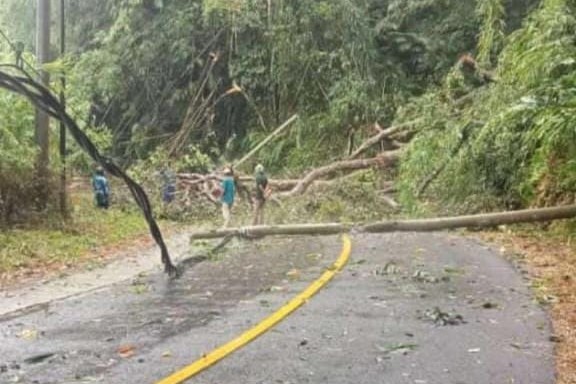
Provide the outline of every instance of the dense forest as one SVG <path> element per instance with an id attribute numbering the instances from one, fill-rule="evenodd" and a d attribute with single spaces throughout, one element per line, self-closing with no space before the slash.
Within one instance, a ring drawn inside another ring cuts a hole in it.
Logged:
<path id="1" fill-rule="evenodd" d="M 404 133 L 409 143 L 402 147 L 400 165 L 385 176 L 395 179 L 399 200 L 409 213 L 429 210 L 471 212 L 573 202 L 576 183 L 576 133 L 573 110 L 576 102 L 575 2 L 568 0 L 334 0 L 330 1 L 308 0 L 106 0 L 98 1 L 66 0 L 67 54 L 61 58 L 58 49 L 59 1 L 53 1 L 53 61 L 44 67 L 52 74 L 53 87 L 57 92 L 61 75 L 67 78 L 66 94 L 69 111 L 101 150 L 128 169 L 161 169 L 167 161 L 182 172 L 205 172 L 240 157 L 295 113 L 300 117 L 287 135 L 263 148 L 258 158 L 274 176 L 296 177 L 313 168 L 344 158 L 381 127 L 408 126 Z M 0 90 L 0 209 L 3 219 L 34 204 L 34 109 L 25 99 Z M 19 46 L 28 65 L 35 66 L 35 0 L 0 0 L 0 25 L 4 35 L 0 43 L 2 62 L 13 63 Z M 69 139 L 68 161 L 73 171 L 88 173 L 90 162 Z M 51 167 L 56 178 L 58 167 L 57 139 L 53 139 Z M 53 124 L 53 137 L 57 138 L 57 124 Z"/>

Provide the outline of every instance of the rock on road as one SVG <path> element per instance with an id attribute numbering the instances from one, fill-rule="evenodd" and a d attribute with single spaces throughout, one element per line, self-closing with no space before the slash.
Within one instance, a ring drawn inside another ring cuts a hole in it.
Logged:
<path id="1" fill-rule="evenodd" d="M 550 340 L 550 325 L 546 312 L 534 302 L 528 283 L 517 270 L 493 250 L 473 240 L 448 234 L 409 234 L 357 235 L 352 238 L 352 255 L 348 266 L 320 293 L 271 331 L 189 381 L 200 384 L 246 383 L 253 384 L 351 383 L 360 384 L 554 384 L 553 346 Z M 128 384 L 153 383 L 249 329 L 303 289 L 337 258 L 342 244 L 338 237 L 270 238 L 255 242 L 237 242 L 225 253 L 189 268 L 181 279 L 170 282 L 159 272 L 138 275 L 131 279 L 30 310 L 0 315 L 0 383 L 28 383 L 41 384 L 84 383 Z"/>

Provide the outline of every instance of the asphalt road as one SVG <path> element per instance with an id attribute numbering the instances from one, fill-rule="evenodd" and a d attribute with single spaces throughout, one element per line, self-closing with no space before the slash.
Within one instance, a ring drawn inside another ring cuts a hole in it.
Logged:
<path id="1" fill-rule="evenodd" d="M 528 281 L 495 251 L 473 240 L 446 234 L 392 234 L 383 236 L 363 235 L 353 237 L 352 259 L 345 270 L 314 298 L 274 329 L 190 381 L 199 384 L 249 383 L 254 384 L 348 383 L 389 384 L 554 384 L 553 346 L 550 340 L 550 325 L 545 311 L 533 301 Z M 0 383 L 60 384 L 65 383 L 152 383 L 186 365 L 259 322 L 317 278 L 324 268 L 337 258 L 342 244 L 337 237 L 309 238 L 271 239 L 248 243 L 237 243 L 225 253 L 189 268 L 180 280 L 170 282 L 160 273 L 142 274 L 132 279 L 28 311 L 0 315 Z"/>

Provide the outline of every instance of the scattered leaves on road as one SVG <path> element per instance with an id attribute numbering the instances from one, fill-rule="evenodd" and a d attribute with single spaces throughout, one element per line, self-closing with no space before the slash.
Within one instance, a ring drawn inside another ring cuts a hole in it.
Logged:
<path id="1" fill-rule="evenodd" d="M 135 353 L 135 347 L 132 345 L 123 345 L 118 348 L 118 353 L 121 357 L 125 358 L 129 358 L 133 356 Z"/>
<path id="2" fill-rule="evenodd" d="M 445 326 L 448 325 L 460 325 L 466 323 L 462 315 L 455 313 L 451 313 L 442 311 L 439 307 L 435 307 L 434 309 L 430 310 L 426 310 L 423 316 L 420 314 L 419 319 L 430 321 L 437 325 Z"/>
<path id="3" fill-rule="evenodd" d="M 20 333 L 20 337 L 23 339 L 28 340 L 36 340 L 38 336 L 38 331 L 34 329 L 25 329 Z"/>
<path id="4" fill-rule="evenodd" d="M 301 273 L 298 269 L 292 269 L 286 273 L 286 276 L 294 280 L 298 279 L 300 277 Z"/>

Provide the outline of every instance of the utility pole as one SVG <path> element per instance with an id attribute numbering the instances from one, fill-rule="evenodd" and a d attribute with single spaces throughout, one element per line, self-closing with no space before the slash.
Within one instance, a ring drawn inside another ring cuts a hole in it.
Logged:
<path id="1" fill-rule="evenodd" d="M 66 128 L 63 122 L 60 120 L 60 143 L 59 143 L 61 167 L 60 182 L 60 190 L 59 199 L 61 215 L 65 218 L 68 214 L 67 203 L 67 183 L 66 170 L 67 172 L 66 163 Z M 60 55 L 64 58 L 66 45 L 65 44 L 66 31 L 65 24 L 65 0 L 60 0 Z M 66 84 L 66 79 L 64 74 L 61 75 L 61 84 L 60 101 L 64 108 L 66 104 L 65 94 Z"/>
<path id="2" fill-rule="evenodd" d="M 49 161 L 49 133 L 50 125 L 49 116 L 38 108 L 36 110 L 36 142 L 40 149 L 37 167 L 38 176 L 39 208 L 44 209 L 47 204 L 48 193 Z M 36 54 L 39 66 L 42 67 L 43 64 L 49 62 L 50 58 L 50 0 L 37 0 Z M 49 75 L 44 69 L 40 68 L 40 81 L 45 86 L 49 86 Z"/>

